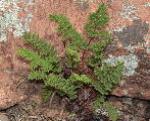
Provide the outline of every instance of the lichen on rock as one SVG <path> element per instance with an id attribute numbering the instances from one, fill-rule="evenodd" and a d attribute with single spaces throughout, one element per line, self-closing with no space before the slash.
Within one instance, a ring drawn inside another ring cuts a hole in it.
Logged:
<path id="1" fill-rule="evenodd" d="M 124 3 L 122 7 L 122 10 L 120 14 L 122 17 L 131 21 L 136 20 L 138 20 L 140 18 L 136 15 L 137 9 L 135 6 L 128 3 Z"/>
<path id="2" fill-rule="evenodd" d="M 129 76 L 133 75 L 135 72 L 135 70 L 138 66 L 138 58 L 135 56 L 137 55 L 131 54 L 127 55 L 124 55 L 116 57 L 114 56 L 110 56 L 107 60 L 106 58 L 105 62 L 108 63 L 112 65 L 116 65 L 118 61 L 119 61 L 124 63 L 124 69 L 123 73 L 124 75 Z"/>
<path id="3" fill-rule="evenodd" d="M 17 37 L 21 36 L 24 32 L 29 31 L 29 24 L 32 18 L 32 15 L 30 11 L 28 11 L 28 7 L 32 5 L 32 0 L 25 0 L 27 1 L 21 0 L 1 0 L 0 3 L 0 42 L 8 40 L 7 39 L 7 32 L 12 32 L 15 37 Z M 24 17 L 19 17 L 19 14 L 24 11 L 26 12 Z M 23 4 L 24 6 L 25 7 L 20 7 L 19 4 Z"/>
<path id="4" fill-rule="evenodd" d="M 150 2 L 147 2 L 143 5 L 146 7 L 150 7 Z"/>

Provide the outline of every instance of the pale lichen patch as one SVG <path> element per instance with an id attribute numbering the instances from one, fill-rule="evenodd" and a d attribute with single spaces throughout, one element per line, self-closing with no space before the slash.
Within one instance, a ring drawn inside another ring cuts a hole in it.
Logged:
<path id="1" fill-rule="evenodd" d="M 12 32 L 15 37 L 23 36 L 22 35 L 23 33 L 27 31 L 29 31 L 29 23 L 31 22 L 32 16 L 31 12 L 29 10 L 28 12 L 28 7 L 32 5 L 33 5 L 33 4 L 32 0 L 25 0 L 27 1 L 21 0 L 1 0 L 0 3 L 0 42 L 8 40 L 7 39 L 7 32 Z M 25 18 L 19 18 L 18 15 L 20 12 L 23 12 L 26 11 L 26 15 Z M 22 2 L 25 6 L 26 7 L 21 8 L 18 4 Z"/>
<path id="2" fill-rule="evenodd" d="M 150 7 L 150 2 L 147 2 L 143 5 L 146 7 Z"/>
<path id="3" fill-rule="evenodd" d="M 120 14 L 122 17 L 131 21 L 136 20 L 138 20 L 140 18 L 136 15 L 137 9 L 135 6 L 128 3 L 124 3 L 122 6 L 122 10 Z"/>
<path id="4" fill-rule="evenodd" d="M 147 47 L 146 50 L 147 53 L 150 54 L 150 47 Z"/>
<path id="5" fill-rule="evenodd" d="M 116 65 L 118 61 L 121 62 L 125 63 L 124 64 L 124 69 L 123 74 L 127 76 L 130 76 L 134 74 L 135 72 L 135 70 L 138 66 L 138 60 L 137 56 L 133 54 L 128 54 L 130 55 L 124 55 L 116 57 L 117 56 L 111 56 L 111 54 L 109 58 L 105 60 L 105 62 L 111 64 L 112 65 Z"/>

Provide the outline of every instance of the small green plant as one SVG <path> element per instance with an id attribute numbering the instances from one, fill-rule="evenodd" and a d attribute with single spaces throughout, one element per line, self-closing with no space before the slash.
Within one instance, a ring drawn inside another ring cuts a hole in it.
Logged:
<path id="1" fill-rule="evenodd" d="M 101 116 L 102 115 L 109 117 L 112 121 L 116 121 L 118 119 L 119 115 L 118 114 L 118 110 L 113 106 L 112 105 L 110 102 L 104 100 L 104 97 L 97 97 L 96 99 L 92 104 L 93 108 L 96 112 L 98 114 L 99 112 Z"/>
<path id="2" fill-rule="evenodd" d="M 117 66 L 112 66 L 104 62 L 105 57 L 106 59 L 104 52 L 107 46 L 111 43 L 112 39 L 111 34 L 106 31 L 106 26 L 109 20 L 107 12 L 107 7 L 103 4 L 101 4 L 96 12 L 93 13 L 89 16 L 87 24 L 85 26 L 85 32 L 87 33 L 87 37 L 83 37 L 80 33 L 79 34 L 69 21 L 67 17 L 63 15 L 59 14 L 53 14 L 49 16 L 50 20 L 58 23 L 58 32 L 61 36 L 65 49 L 65 53 L 64 57 L 59 57 L 54 47 L 41 38 L 37 35 L 32 33 L 25 33 L 23 37 L 26 43 L 33 47 L 30 49 L 20 49 L 18 53 L 22 57 L 26 60 L 30 62 L 30 72 L 29 77 L 28 75 L 29 80 L 42 81 L 44 84 L 43 94 L 44 100 L 47 100 L 54 92 L 61 96 L 66 96 L 72 101 L 78 98 L 77 91 L 83 87 L 88 86 L 93 89 L 97 93 L 97 97 L 92 104 L 94 110 L 102 107 L 106 109 L 111 120 L 116 121 L 117 119 L 117 114 L 114 112 L 115 108 L 109 103 L 105 100 L 105 96 L 106 96 L 110 93 L 114 86 L 118 84 L 121 78 L 122 74 L 123 67 L 123 63 L 118 62 Z M 91 56 L 86 56 L 85 52 L 89 52 Z M 90 73 L 86 73 L 86 69 L 90 70 Z M 87 68 L 81 71 L 83 67 Z"/>

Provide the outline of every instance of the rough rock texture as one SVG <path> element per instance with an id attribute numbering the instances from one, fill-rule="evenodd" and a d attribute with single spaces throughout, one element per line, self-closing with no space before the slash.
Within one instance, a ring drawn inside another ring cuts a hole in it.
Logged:
<path id="1" fill-rule="evenodd" d="M 26 0 L 28 1 L 20 0 L 22 1 L 18 0 L 1 0 L 0 3 L 0 25 L 1 23 L 0 30 L 0 41 L 6 41 L 7 39 L 7 32 L 11 32 L 13 33 L 15 37 L 21 36 L 25 31 L 29 31 L 30 30 L 29 26 L 30 20 L 31 22 L 32 15 L 29 10 L 28 8 L 33 4 L 32 0 Z"/>
<path id="2" fill-rule="evenodd" d="M 0 89 L 0 101 L 1 99 L 0 104 L 0 110 L 1 110 L 14 105 L 14 104 L 19 102 L 25 97 L 19 93 L 21 92 L 17 92 L 16 88 L 17 84 L 16 86 L 13 84 L 17 83 L 13 80 L 17 78 L 15 78 L 10 74 L 6 72 L 2 73 L 1 71 L 0 76 L 1 77 L 0 84 L 1 82 Z"/>
<path id="3" fill-rule="evenodd" d="M 8 117 L 4 114 L 0 113 L 0 121 L 9 121 Z"/>
<path id="4" fill-rule="evenodd" d="M 120 117 L 119 121 L 149 121 L 150 117 L 150 112 L 149 114 L 150 106 L 149 101 L 142 100 L 129 98 L 127 97 L 122 98 L 114 97 L 110 97 L 110 101 L 119 109 L 120 113 Z"/>
<path id="5" fill-rule="evenodd" d="M 150 100 L 150 90 L 149 92 L 150 86 L 149 88 L 150 84 L 150 56 L 143 51 L 141 50 L 137 50 L 139 51 L 135 52 L 139 60 L 138 65 L 138 66 L 135 71 L 136 71 L 134 75 L 128 77 L 124 77 L 124 81 L 121 82 L 119 87 L 116 88 L 113 92 L 113 94 L 120 97 L 122 96 L 126 96 L 136 98 L 148 100 Z"/>
<path id="6" fill-rule="evenodd" d="M 24 99 L 26 96 L 22 93 L 25 93 L 18 88 L 19 83 L 23 80 L 21 76 L 20 77 L 21 73 L 19 71 L 17 72 L 14 68 L 14 62 L 16 62 L 18 62 L 14 60 L 16 60 L 15 53 L 15 49 L 14 51 L 15 46 L 13 44 L 13 37 L 11 41 L 12 42 L 5 43 L 0 45 L 0 110 L 10 107 Z M 17 64 L 19 63 L 15 63 Z"/>
<path id="7" fill-rule="evenodd" d="M 126 62 L 125 70 L 124 68 L 125 75 L 122 81 L 119 86 L 114 89 L 112 95 L 122 97 L 126 96 L 132 99 L 137 98 L 137 99 L 150 100 L 150 36 L 150 28 L 149 30 L 150 22 L 150 3 L 145 0 L 103 0 L 108 6 L 108 11 L 111 19 L 109 25 L 109 29 L 114 35 L 115 40 L 112 44 L 107 50 L 109 62 L 113 64 L 115 59 L 116 60 L 119 58 L 124 59 L 124 62 Z M 23 18 L 26 18 L 26 14 L 23 14 L 27 11 L 28 14 L 32 15 L 34 17 L 28 16 L 27 24 L 29 25 L 30 31 L 38 33 L 42 37 L 46 39 L 54 45 L 59 53 L 62 54 L 64 50 L 61 42 L 59 37 L 58 37 L 54 28 L 56 27 L 55 23 L 49 21 L 47 16 L 51 13 L 62 13 L 68 16 L 73 24 L 79 32 L 83 33 L 83 27 L 87 19 L 87 15 L 92 11 L 96 10 L 98 3 L 101 3 L 101 0 L 39 0 L 31 1 L 35 4 L 32 4 L 28 7 L 22 7 L 24 6 L 28 6 L 31 2 L 22 4 L 23 0 L 18 1 L 16 0 L 13 2 L 17 2 L 17 6 L 21 6 L 22 10 L 17 13 L 18 17 L 16 20 L 20 22 L 26 23 L 25 20 L 27 19 L 20 19 L 19 15 Z M 13 28 L 14 24 L 6 24 L 8 25 L 3 31 L 3 32 L 7 32 L 7 41 L 0 43 L 0 101 L 0 109 L 7 108 L 19 102 L 26 97 L 26 93 L 28 86 L 23 87 L 23 89 L 17 88 L 22 82 L 22 75 L 26 75 L 27 65 L 24 63 L 17 57 L 16 52 L 18 47 L 22 47 L 22 40 L 15 37 L 15 33 L 16 27 Z M 4 22 L 2 18 L 2 12 L 5 13 L 0 4 L 0 23 Z M 0 25 L 0 36 L 2 35 L 2 31 L 1 27 Z M 13 31 L 7 31 L 9 27 L 13 29 Z M 135 119 L 135 121 L 143 121 L 139 119 Z M 20 26 L 26 27 L 24 23 Z M 15 23 L 14 18 L 11 23 Z M 28 30 L 29 29 L 24 29 L 23 32 Z M 6 1 L 1 0 L 5 3 Z M 12 36 L 11 32 L 14 34 Z M 149 115 L 148 113 L 145 115 Z"/>

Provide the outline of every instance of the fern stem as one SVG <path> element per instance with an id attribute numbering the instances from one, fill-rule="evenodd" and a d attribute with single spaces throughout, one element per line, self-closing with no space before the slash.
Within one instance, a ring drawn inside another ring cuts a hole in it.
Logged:
<path id="1" fill-rule="evenodd" d="M 81 60 L 82 60 L 83 63 L 83 60 L 84 62 L 85 56 L 87 49 L 84 49 Z M 93 38 L 91 38 L 88 43 L 87 45 L 89 48 L 90 43 L 91 45 L 92 39 Z"/>
<path id="2" fill-rule="evenodd" d="M 53 106 L 52 105 L 52 102 L 56 93 L 56 92 L 55 90 L 52 94 L 51 99 L 50 97 L 49 107 Z"/>

